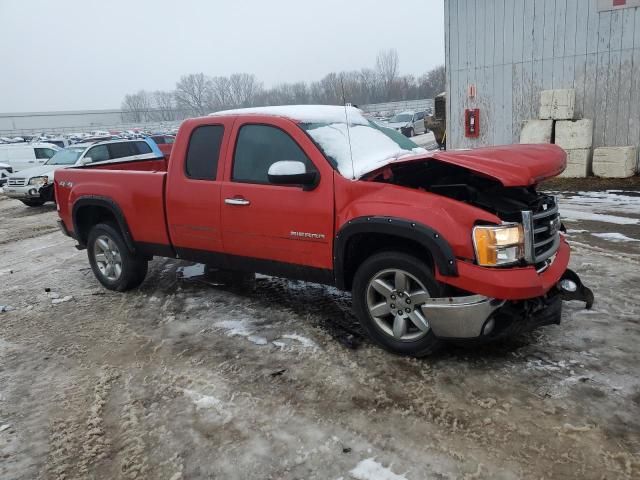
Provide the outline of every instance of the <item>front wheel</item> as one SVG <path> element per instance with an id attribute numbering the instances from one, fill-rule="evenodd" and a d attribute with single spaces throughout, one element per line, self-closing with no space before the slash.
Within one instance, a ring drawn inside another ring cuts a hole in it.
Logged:
<path id="1" fill-rule="evenodd" d="M 401 252 L 381 252 L 365 260 L 356 272 L 353 283 L 353 307 L 363 328 L 375 342 L 387 350 L 397 354 L 421 357 L 436 352 L 442 345 L 442 341 L 435 337 L 427 319 L 422 312 L 421 307 L 429 297 L 440 297 L 440 287 L 434 278 L 429 266 L 416 257 Z"/>
<path id="2" fill-rule="evenodd" d="M 89 260 L 94 274 L 103 286 L 111 290 L 124 291 L 137 287 L 142 283 L 146 275 L 148 264 L 147 260 L 134 254 L 129 251 L 117 226 L 112 223 L 102 223 L 93 227 L 88 236 L 87 249 Z"/>

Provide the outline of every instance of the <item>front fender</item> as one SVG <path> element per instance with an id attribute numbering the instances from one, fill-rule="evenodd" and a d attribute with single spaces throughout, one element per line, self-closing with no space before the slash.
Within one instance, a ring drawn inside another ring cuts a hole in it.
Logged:
<path id="1" fill-rule="evenodd" d="M 449 277 L 458 275 L 456 258 L 452 248 L 440 233 L 425 225 L 405 219 L 381 216 L 369 216 L 355 218 L 347 222 L 337 233 L 334 242 L 334 272 L 338 288 L 344 288 L 345 282 L 345 269 L 347 245 L 349 241 L 354 235 L 362 233 L 381 233 L 411 240 L 421 245 L 431 253 L 440 275 Z"/>

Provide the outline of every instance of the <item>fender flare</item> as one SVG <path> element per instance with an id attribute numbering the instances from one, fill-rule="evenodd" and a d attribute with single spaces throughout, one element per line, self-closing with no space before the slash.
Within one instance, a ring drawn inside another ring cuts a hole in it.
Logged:
<path id="1" fill-rule="evenodd" d="M 441 275 L 446 276 L 458 276 L 456 258 L 450 245 L 437 231 L 425 225 L 412 221 L 400 218 L 381 216 L 371 216 L 369 217 L 358 217 L 349 221 L 340 228 L 334 240 L 334 271 L 336 286 L 341 289 L 346 288 L 345 273 L 346 249 L 350 238 L 356 234 L 365 233 L 381 233 L 395 236 L 411 240 L 419 244 L 430 252 Z"/>
<path id="2" fill-rule="evenodd" d="M 72 217 L 74 232 L 80 247 L 85 248 L 86 244 L 81 239 L 79 232 L 79 227 L 77 221 L 77 215 L 80 208 L 87 206 L 95 206 L 105 208 L 113 214 L 123 235 L 124 240 L 129 250 L 135 254 L 135 245 L 125 218 L 123 213 L 117 203 L 108 197 L 96 196 L 82 196 L 74 202 L 72 210 Z"/>

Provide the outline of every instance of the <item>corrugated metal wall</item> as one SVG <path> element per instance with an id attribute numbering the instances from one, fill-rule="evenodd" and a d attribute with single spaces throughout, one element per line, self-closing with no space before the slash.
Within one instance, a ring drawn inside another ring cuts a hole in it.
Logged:
<path id="1" fill-rule="evenodd" d="M 538 116 L 540 91 L 554 88 L 576 88 L 577 117 L 594 119 L 594 146 L 640 145 L 640 7 L 598 12 L 598 0 L 445 0 L 445 39 L 448 101 L 448 145 L 454 148 L 518 142 L 522 121 Z M 480 108 L 480 137 L 475 139 L 464 138 L 464 108 Z M 475 100 L 468 98 L 467 90 L 471 83 L 478 89 Z"/>

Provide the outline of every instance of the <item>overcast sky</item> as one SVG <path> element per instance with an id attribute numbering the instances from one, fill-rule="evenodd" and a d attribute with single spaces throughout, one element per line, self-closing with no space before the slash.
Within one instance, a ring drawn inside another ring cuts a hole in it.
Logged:
<path id="1" fill-rule="evenodd" d="M 0 0 L 0 112 L 119 108 L 124 95 L 139 90 L 173 89 L 181 74 L 202 72 L 214 76 L 241 72 L 254 73 L 268 87 L 280 82 L 319 79 L 328 72 L 373 67 L 379 49 L 396 48 L 399 54 L 401 74 L 420 74 L 444 62 L 443 0 L 406 0 L 399 2 L 384 0 L 246 0 L 240 1 L 170 0 L 66 0 L 62 1 Z"/>

